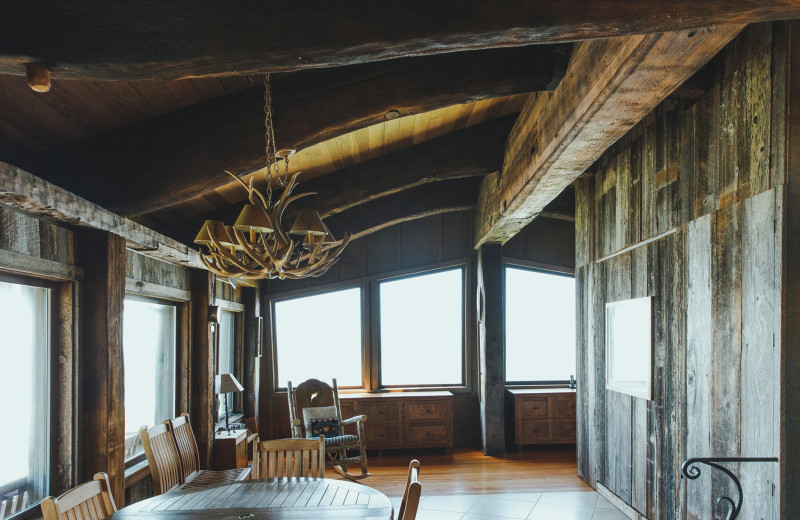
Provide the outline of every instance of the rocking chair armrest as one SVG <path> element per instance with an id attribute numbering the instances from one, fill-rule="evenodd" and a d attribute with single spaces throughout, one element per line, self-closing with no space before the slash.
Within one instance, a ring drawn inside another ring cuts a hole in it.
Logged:
<path id="1" fill-rule="evenodd" d="M 292 434 L 293 438 L 302 438 L 301 422 L 300 420 L 296 418 L 291 422 L 291 426 Z"/>
<path id="2" fill-rule="evenodd" d="M 365 422 L 367 419 L 366 415 L 360 415 L 345 419 L 340 421 L 340 424 L 344 426 L 345 425 L 356 424 L 360 422 Z"/>

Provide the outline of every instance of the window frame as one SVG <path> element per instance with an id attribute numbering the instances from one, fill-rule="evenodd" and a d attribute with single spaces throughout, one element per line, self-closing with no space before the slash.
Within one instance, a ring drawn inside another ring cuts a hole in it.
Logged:
<path id="1" fill-rule="evenodd" d="M 477 376 L 476 370 L 477 362 L 476 355 L 470 347 L 476 340 L 476 330 L 470 325 L 475 312 L 475 296 L 470 288 L 474 281 L 474 260 L 472 256 L 372 275 L 367 275 L 353 279 L 322 284 L 316 286 L 273 293 L 264 299 L 268 307 L 265 326 L 270 332 L 268 336 L 271 345 L 263 350 L 271 369 L 272 384 L 268 387 L 269 396 L 286 392 L 286 386 L 281 386 L 277 378 L 277 350 L 274 303 L 280 301 L 356 287 L 361 287 L 362 353 L 362 387 L 340 387 L 342 394 L 353 393 L 393 391 L 415 392 L 438 391 L 448 391 L 454 394 L 465 394 L 473 392 Z M 398 387 L 383 387 L 379 386 L 380 355 L 378 343 L 378 282 L 404 277 L 422 274 L 461 266 L 463 270 L 463 310 L 464 310 L 462 343 L 463 353 L 462 363 L 463 385 L 406 386 Z"/>
<path id="2" fill-rule="evenodd" d="M 535 380 L 513 381 L 507 380 L 506 371 L 506 365 L 507 361 L 506 356 L 507 343 L 506 332 L 507 294 L 506 273 L 507 268 L 513 268 L 538 272 L 560 276 L 569 277 L 575 279 L 575 269 L 570 267 L 549 264 L 537 262 L 527 261 L 520 259 L 503 257 L 502 261 L 503 279 L 503 310 L 504 328 L 503 332 L 504 344 L 503 348 L 504 354 L 504 362 L 503 366 L 504 382 L 505 386 L 511 388 L 550 387 L 569 387 L 570 383 L 570 379 L 558 380 Z M 577 358 L 576 360 L 576 370 L 577 368 Z"/>
<path id="3" fill-rule="evenodd" d="M 53 276 L 46 268 L 39 272 L 34 268 L 30 272 L 18 273 L 0 267 L 0 281 L 49 289 L 50 293 L 48 358 L 49 362 L 49 412 L 47 492 L 51 494 L 56 489 L 74 486 L 77 476 L 75 471 L 78 440 L 76 426 L 79 420 L 76 403 L 78 389 L 76 363 L 77 339 L 74 334 L 79 322 L 77 303 L 78 299 L 78 283 L 83 271 L 77 267 L 70 270 L 68 277 L 62 273 Z M 28 507 L 9 518 L 24 519 L 40 516 L 39 501 L 29 502 Z M 63 471 L 63 467 L 72 467 L 71 471 Z"/>
<path id="4" fill-rule="evenodd" d="M 275 307 L 276 303 L 324 294 L 359 288 L 360 294 L 361 345 L 361 386 L 339 386 L 340 389 L 350 391 L 367 391 L 369 356 L 367 345 L 365 329 L 367 329 L 367 296 L 368 288 L 364 287 L 364 283 L 355 283 L 351 280 L 346 282 L 326 285 L 322 287 L 317 287 L 307 290 L 295 291 L 269 299 L 269 317 L 271 336 L 271 350 L 270 348 L 273 382 L 272 391 L 278 393 L 287 391 L 287 386 L 281 386 L 278 374 L 277 332 Z"/>
<path id="5" fill-rule="evenodd" d="M 232 350 L 231 355 L 232 373 L 240 383 L 244 384 L 243 363 L 244 335 L 244 304 L 217 299 L 215 303 L 219 305 L 221 315 L 228 314 L 233 316 L 234 329 Z M 215 341 L 214 376 L 218 375 L 220 367 L 221 329 L 222 319 L 215 327 Z M 234 392 L 229 404 L 231 417 L 241 412 L 243 405 L 243 399 L 242 392 Z M 224 405 L 219 404 L 216 413 L 216 423 L 224 425 Z"/>
<path id="6" fill-rule="evenodd" d="M 372 343 L 375 353 L 376 364 L 374 368 L 374 374 L 377 379 L 376 389 L 383 390 L 417 389 L 426 390 L 440 389 L 447 390 L 455 388 L 466 388 L 468 380 L 467 324 L 468 320 L 467 295 L 467 264 L 457 264 L 455 265 L 423 270 L 400 275 L 395 275 L 378 279 L 373 282 L 374 288 L 374 304 L 375 308 L 373 325 L 375 332 Z M 455 270 L 461 270 L 461 302 L 462 306 L 461 313 L 462 324 L 461 329 L 461 350 L 462 354 L 461 367 L 461 383 L 449 384 L 436 383 L 420 385 L 383 385 L 381 367 L 382 350 L 380 325 L 381 321 L 380 292 L 381 283 L 401 280 Z"/>
<path id="7" fill-rule="evenodd" d="M 129 299 L 136 301 L 165 305 L 174 307 L 175 319 L 174 329 L 175 335 L 173 358 L 173 374 L 174 392 L 173 413 L 181 408 L 182 400 L 180 386 L 180 378 L 181 372 L 180 368 L 182 360 L 182 315 L 185 303 L 179 300 L 156 297 L 126 290 L 123 301 Z M 124 461 L 124 468 L 128 469 L 145 460 L 146 456 L 144 452 L 142 452 Z M 122 346 L 122 354 L 124 359 L 124 340 Z M 123 386 L 125 376 L 123 368 Z M 123 337 L 124 335 L 124 320 L 123 322 Z"/>

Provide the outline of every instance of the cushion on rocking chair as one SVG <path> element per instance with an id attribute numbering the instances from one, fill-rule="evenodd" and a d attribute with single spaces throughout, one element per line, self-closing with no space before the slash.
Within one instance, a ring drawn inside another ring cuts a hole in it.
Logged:
<path id="1" fill-rule="evenodd" d="M 325 446 L 336 446 L 350 444 L 358 444 L 358 437 L 354 435 L 342 435 L 338 436 L 330 437 L 325 437 Z"/>
<path id="2" fill-rule="evenodd" d="M 306 438 L 317 438 L 323 434 L 326 438 L 339 436 L 340 431 L 339 424 L 335 406 L 330 406 L 326 407 L 308 407 L 303 409 L 304 427 Z"/>

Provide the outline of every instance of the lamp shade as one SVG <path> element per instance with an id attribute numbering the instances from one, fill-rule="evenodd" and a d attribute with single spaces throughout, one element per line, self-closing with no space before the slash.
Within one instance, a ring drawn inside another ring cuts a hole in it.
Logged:
<path id="1" fill-rule="evenodd" d="M 215 220 L 206 220 L 200 231 L 193 242 L 199 245 L 205 245 L 210 247 L 213 243 L 211 236 L 213 235 L 222 246 L 229 247 L 233 245 L 237 245 L 230 235 L 223 222 Z"/>
<path id="2" fill-rule="evenodd" d="M 258 232 L 265 233 L 269 233 L 273 231 L 273 227 L 269 218 L 263 208 L 250 204 L 245 204 L 234 225 L 235 229 L 243 232 L 252 230 Z"/>
<path id="3" fill-rule="evenodd" d="M 299 212 L 299 213 L 290 231 L 290 233 L 298 235 L 304 235 L 308 234 L 313 235 L 326 235 L 326 228 L 318 212 L 314 210 L 304 209 Z"/>
<path id="4" fill-rule="evenodd" d="M 215 394 L 225 394 L 231 392 L 239 392 L 244 390 L 243 386 L 238 381 L 231 373 L 226 373 L 215 376 Z"/>

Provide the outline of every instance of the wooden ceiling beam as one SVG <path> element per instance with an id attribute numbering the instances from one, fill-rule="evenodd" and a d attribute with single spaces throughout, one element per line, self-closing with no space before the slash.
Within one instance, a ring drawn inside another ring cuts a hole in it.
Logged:
<path id="1" fill-rule="evenodd" d="M 341 238 L 344 232 L 350 232 L 355 240 L 385 228 L 405 222 L 438 214 L 473 209 L 476 205 L 477 195 L 480 184 L 480 178 L 450 180 L 419 186 L 396 194 L 369 202 L 328 218 L 325 222 L 337 238 Z"/>
<path id="2" fill-rule="evenodd" d="M 417 144 L 305 182 L 300 181 L 294 193 L 312 192 L 319 194 L 301 199 L 289 207 L 283 219 L 284 224 L 292 222 L 301 208 L 315 209 L 325 218 L 387 196 L 428 183 L 481 176 L 498 171 L 502 165 L 504 142 L 517 116 L 512 114 Z M 221 220 L 229 224 L 235 221 L 243 206 L 244 202 L 188 220 L 177 229 L 173 225 L 170 234 L 180 241 L 191 242 L 205 220 Z M 150 225 L 159 226 L 152 220 Z"/>
<path id="3" fill-rule="evenodd" d="M 531 97 L 524 107 L 508 138 L 502 172 L 485 177 L 481 189 L 476 217 L 475 248 L 486 242 L 504 243 L 534 218 L 567 186 L 600 157 L 602 153 L 650 112 L 674 90 L 712 58 L 741 31 L 742 25 L 723 25 L 710 28 L 615 38 L 579 43 L 573 50 L 566 74 L 560 85 L 552 92 Z"/>
<path id="4" fill-rule="evenodd" d="M 130 216 L 152 212 L 189 199 L 230 182 L 226 169 L 241 174 L 264 166 L 264 138 L 263 87 L 259 86 L 144 121 L 50 153 L 48 159 L 52 166 L 36 173 L 119 214 Z M 560 46 L 532 46 L 398 60 L 381 63 L 280 75 L 272 77 L 273 118 L 278 148 L 301 149 L 358 129 L 385 121 L 386 112 L 393 111 L 406 116 L 457 104 L 545 89 L 561 78 L 558 68 Z"/>
<path id="5" fill-rule="evenodd" d="M 40 62 L 48 66 L 54 79 L 141 80 L 215 76 L 339 66 L 404 57 L 495 47 L 582 40 L 728 24 L 740 24 L 800 17 L 800 0 L 665 0 L 657 2 L 634 2 L 619 0 L 514 0 L 489 4 L 475 0 L 422 0 L 324 3 L 303 1 L 280 4 L 250 1 L 237 3 L 235 10 L 228 4 L 187 0 L 123 2 L 101 2 L 81 0 L 48 4 L 45 10 L 38 2 L 12 0 L 4 2 L 0 28 L 0 73 L 24 75 L 26 63 Z"/>
<path id="6" fill-rule="evenodd" d="M 7 163 L 0 162 L 0 204 L 18 210 L 61 223 L 106 231 L 118 235 L 126 240 L 128 248 L 165 261 L 179 265 L 202 268 L 198 253 L 185 245 L 123 217 L 114 214 L 61 188 Z"/>

